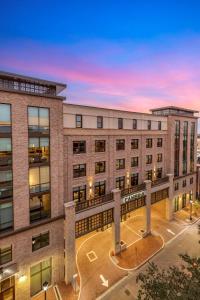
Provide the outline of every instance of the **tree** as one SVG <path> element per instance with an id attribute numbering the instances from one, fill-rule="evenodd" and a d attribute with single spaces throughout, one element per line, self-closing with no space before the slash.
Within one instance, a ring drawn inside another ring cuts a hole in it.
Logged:
<path id="1" fill-rule="evenodd" d="M 180 256 L 183 262 L 183 263 L 180 267 L 172 266 L 167 269 L 160 269 L 157 265 L 153 263 L 149 263 L 148 269 L 144 273 L 140 273 L 136 279 L 137 283 L 140 282 L 140 287 L 138 293 L 137 299 L 140 300 L 196 300 L 200 299 L 200 258 L 195 257 L 193 258 L 186 254 Z"/>

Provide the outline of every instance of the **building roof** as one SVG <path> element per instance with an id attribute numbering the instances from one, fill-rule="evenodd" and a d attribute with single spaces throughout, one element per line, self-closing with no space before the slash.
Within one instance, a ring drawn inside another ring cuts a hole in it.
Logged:
<path id="1" fill-rule="evenodd" d="M 189 109 L 181 107 L 171 106 L 166 106 L 164 107 L 163 107 L 152 109 L 149 110 L 153 112 L 157 111 L 166 110 L 168 109 L 173 110 L 175 110 L 182 111 L 192 113 L 199 113 L 199 111 Z"/>
<path id="2" fill-rule="evenodd" d="M 62 83 L 52 81 L 48 80 L 40 79 L 41 78 L 32 77 L 24 75 L 13 73 L 2 71 L 0 69 L 0 78 L 8 79 L 18 81 L 22 81 L 30 83 L 38 84 L 42 85 L 49 86 L 56 88 L 56 93 L 57 95 L 63 91 L 65 88 L 66 90 L 67 85 Z"/>

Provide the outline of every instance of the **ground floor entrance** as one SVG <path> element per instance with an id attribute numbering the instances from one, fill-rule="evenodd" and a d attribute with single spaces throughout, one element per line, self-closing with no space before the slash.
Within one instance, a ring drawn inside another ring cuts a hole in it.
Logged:
<path id="1" fill-rule="evenodd" d="M 15 279 L 13 275 L 12 277 L 10 277 L 1 281 L 0 284 L 0 300 L 14 300 L 15 298 Z"/>

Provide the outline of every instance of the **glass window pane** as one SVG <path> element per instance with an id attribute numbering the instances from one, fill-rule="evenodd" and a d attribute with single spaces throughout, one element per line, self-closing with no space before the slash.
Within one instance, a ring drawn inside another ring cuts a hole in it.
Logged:
<path id="1" fill-rule="evenodd" d="M 49 138 L 45 138 L 47 137 L 43 138 L 45 137 L 41 138 L 40 139 L 40 146 L 43 147 L 48 147 L 49 145 Z"/>
<path id="2" fill-rule="evenodd" d="M 40 126 L 49 127 L 49 109 L 45 108 L 40 108 L 39 110 Z"/>
<path id="3" fill-rule="evenodd" d="M 10 105 L 6 104 L 0 104 L 0 125 L 10 125 L 11 121 L 10 116 Z"/>
<path id="4" fill-rule="evenodd" d="M 29 147 L 31 148 L 34 147 L 32 148 L 36 147 L 39 147 L 39 138 L 29 138 Z"/>
<path id="5" fill-rule="evenodd" d="M 44 166 L 46 167 L 41 167 L 40 170 L 40 181 L 41 185 L 43 183 L 48 183 L 49 181 L 49 166 Z"/>
<path id="6" fill-rule="evenodd" d="M 40 183 L 39 178 L 39 168 L 33 168 L 29 169 L 29 184 L 30 186 L 37 185 Z"/>
<path id="7" fill-rule="evenodd" d="M 0 230 L 8 228 L 12 226 L 13 216 L 12 203 L 3 203 L 5 204 L 0 204 Z"/>
<path id="8" fill-rule="evenodd" d="M 39 126 L 38 112 L 38 108 L 36 107 L 29 107 L 28 110 L 28 121 L 29 125 L 34 126 Z"/>
<path id="9" fill-rule="evenodd" d="M 41 283 L 41 273 L 38 273 L 32 276 L 31 277 L 31 296 L 35 295 L 36 294 L 41 291 L 42 288 Z"/>
<path id="10" fill-rule="evenodd" d="M 12 171 L 10 170 L 6 170 L 4 171 L 0 171 L 0 182 L 3 182 L 12 181 Z"/>
<path id="11" fill-rule="evenodd" d="M 0 138 L 0 151 L 11 151 L 11 139 L 9 138 Z"/>

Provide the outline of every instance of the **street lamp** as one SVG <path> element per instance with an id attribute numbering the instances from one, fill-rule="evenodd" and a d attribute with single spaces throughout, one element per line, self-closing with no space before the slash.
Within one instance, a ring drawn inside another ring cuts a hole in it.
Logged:
<path id="1" fill-rule="evenodd" d="M 42 286 L 45 293 L 45 300 L 47 299 L 47 293 L 46 295 L 47 292 L 49 283 L 46 281 L 42 284 L 44 285 Z"/>
<path id="2" fill-rule="evenodd" d="M 194 201 L 190 200 L 190 221 L 192 221 L 192 206 L 193 202 Z"/>

